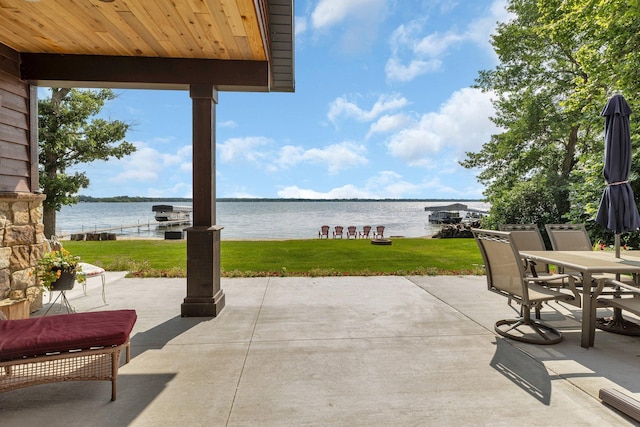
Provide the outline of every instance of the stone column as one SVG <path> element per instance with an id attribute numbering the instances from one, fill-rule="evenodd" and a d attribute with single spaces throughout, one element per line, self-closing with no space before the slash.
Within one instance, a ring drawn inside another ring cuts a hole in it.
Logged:
<path id="1" fill-rule="evenodd" d="M 217 316 L 225 306 L 225 297 L 220 284 L 220 233 L 222 228 L 215 225 L 216 219 L 215 164 L 215 106 L 217 102 L 217 90 L 211 85 L 191 85 L 189 94 L 192 99 L 193 131 L 193 227 L 187 228 L 187 294 L 181 307 L 182 317 Z"/>
<path id="2" fill-rule="evenodd" d="M 42 307 L 42 296 L 41 289 L 33 273 L 39 258 L 44 254 L 44 227 L 42 223 L 42 201 L 46 198 L 42 194 L 11 192 L 0 192 L 0 300 L 9 299 L 20 301 L 26 299 L 29 303 L 31 312 Z"/>

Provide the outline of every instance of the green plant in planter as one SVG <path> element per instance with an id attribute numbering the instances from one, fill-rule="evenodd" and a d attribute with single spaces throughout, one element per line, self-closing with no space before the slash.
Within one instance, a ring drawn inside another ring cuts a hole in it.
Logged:
<path id="1" fill-rule="evenodd" d="M 77 274 L 83 270 L 79 264 L 81 257 L 71 255 L 66 249 L 62 248 L 47 253 L 39 260 L 36 269 L 36 275 L 41 284 L 44 289 L 49 290 L 52 284 L 60 278 L 63 272 L 73 274 Z M 87 278 L 83 275 L 77 275 L 76 280 L 80 283 L 84 282 Z"/>

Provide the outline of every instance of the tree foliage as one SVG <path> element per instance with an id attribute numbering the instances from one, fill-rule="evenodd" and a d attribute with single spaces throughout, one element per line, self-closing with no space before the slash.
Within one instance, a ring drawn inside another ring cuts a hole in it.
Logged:
<path id="1" fill-rule="evenodd" d="M 512 14 L 510 20 L 499 25 L 491 41 L 500 61 L 494 69 L 482 71 L 476 81 L 477 88 L 494 93 L 495 123 L 503 130 L 485 143 L 479 152 L 471 153 L 461 162 L 464 167 L 480 169 L 479 179 L 486 187 L 485 196 L 492 206 L 488 224 L 534 222 L 539 224 L 570 221 L 585 222 L 595 234 L 594 218 L 605 184 L 602 176 L 603 156 L 603 120 L 600 113 L 610 95 L 617 92 L 623 93 L 631 106 L 639 115 L 640 73 L 640 34 L 636 31 L 640 22 L 637 1 L 602 0 L 510 0 L 507 7 Z M 633 152 L 638 154 L 637 119 L 632 116 Z M 597 237 L 607 239 L 612 235 L 601 230 Z M 640 184 L 636 183 L 632 185 L 637 196 Z M 633 171 L 638 169 L 635 154 Z"/>
<path id="2" fill-rule="evenodd" d="M 97 117 L 107 101 L 114 99 L 117 95 L 110 89 L 92 90 L 83 90 L 63 88 L 52 88 L 50 98 L 39 100 L 39 176 L 41 189 L 47 197 L 43 204 L 44 212 L 45 235 L 49 236 L 55 233 L 55 214 L 62 206 L 77 203 L 77 194 L 80 189 L 89 187 L 89 180 L 85 173 L 76 171 L 70 174 L 69 169 L 81 163 L 89 163 L 96 160 L 107 160 L 112 157 L 120 158 L 135 151 L 135 146 L 123 140 L 130 125 L 120 120 L 108 120 Z"/>

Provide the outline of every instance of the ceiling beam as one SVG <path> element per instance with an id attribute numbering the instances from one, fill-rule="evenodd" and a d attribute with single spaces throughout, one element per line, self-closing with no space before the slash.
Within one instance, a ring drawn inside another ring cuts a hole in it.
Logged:
<path id="1" fill-rule="evenodd" d="M 264 61 L 167 58 L 84 55 L 73 55 L 21 53 L 21 79 L 40 86 L 131 88 L 186 89 L 193 84 L 211 84 L 221 91 L 269 91 L 269 63 Z"/>

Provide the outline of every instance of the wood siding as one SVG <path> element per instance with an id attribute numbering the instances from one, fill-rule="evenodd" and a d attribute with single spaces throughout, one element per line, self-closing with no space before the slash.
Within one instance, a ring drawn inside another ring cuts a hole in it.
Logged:
<path id="1" fill-rule="evenodd" d="M 30 144 L 31 122 L 29 113 L 31 108 L 31 90 L 27 83 L 19 79 L 19 54 L 5 46 L 0 45 L 0 192 L 32 192 L 32 182 L 37 184 L 37 179 L 31 180 L 33 170 L 37 171 L 37 150 L 33 150 Z M 31 167 L 35 161 L 36 168 Z M 37 191 L 36 187 L 33 191 Z"/>

